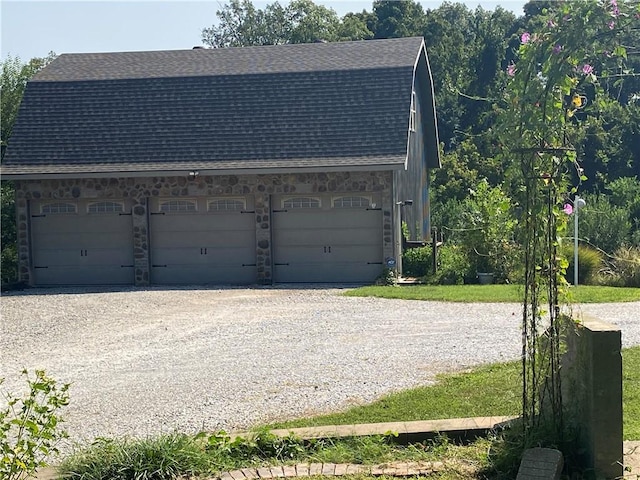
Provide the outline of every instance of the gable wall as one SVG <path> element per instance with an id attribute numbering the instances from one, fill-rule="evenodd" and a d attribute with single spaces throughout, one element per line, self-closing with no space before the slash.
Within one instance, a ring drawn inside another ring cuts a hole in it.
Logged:
<path id="1" fill-rule="evenodd" d="M 30 204 L 32 200 L 53 199 L 105 199 L 128 198 L 132 203 L 132 214 L 135 284 L 141 286 L 150 284 L 149 231 L 149 199 L 155 197 L 200 197 L 230 195 L 253 195 L 255 204 L 256 246 L 258 283 L 267 284 L 272 283 L 271 195 L 282 194 L 376 192 L 382 194 L 383 229 L 383 257 L 393 256 L 392 202 L 391 193 L 393 177 L 392 172 L 335 172 L 330 173 L 203 176 L 192 178 L 186 176 L 125 178 L 77 179 L 16 181 L 16 203 L 18 226 L 19 280 L 29 283 L 33 282 L 30 237 Z"/>

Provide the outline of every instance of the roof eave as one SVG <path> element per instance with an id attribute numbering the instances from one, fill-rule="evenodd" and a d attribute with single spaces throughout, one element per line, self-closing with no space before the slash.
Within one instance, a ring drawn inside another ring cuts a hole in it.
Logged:
<path id="1" fill-rule="evenodd" d="M 199 176 L 244 175 L 258 175 L 304 173 L 353 172 L 385 171 L 400 170 L 404 168 L 404 163 L 391 162 L 384 164 L 353 166 L 335 166 L 331 167 L 323 166 L 301 167 L 242 168 L 216 169 L 193 169 L 185 168 L 165 170 L 126 171 L 120 170 L 114 170 L 106 172 L 77 172 L 43 173 L 34 172 L 24 173 L 2 173 L 2 180 L 30 180 L 84 178 L 131 178 L 166 176 L 184 176 L 188 177 Z"/>

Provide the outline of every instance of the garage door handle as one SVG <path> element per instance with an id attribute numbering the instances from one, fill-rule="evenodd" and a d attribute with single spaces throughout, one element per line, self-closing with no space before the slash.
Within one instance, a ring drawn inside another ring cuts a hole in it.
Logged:
<path id="1" fill-rule="evenodd" d="M 81 256 L 86 256 L 84 257 L 88 256 L 87 253 L 88 253 L 87 250 L 81 250 L 80 253 Z"/>
<path id="2" fill-rule="evenodd" d="M 256 211 L 243 210 L 239 212 L 242 214 L 254 214 L 255 212 Z"/>
<path id="3" fill-rule="evenodd" d="M 121 268 L 132 268 L 135 266 L 133 265 L 121 265 Z"/>
<path id="4" fill-rule="evenodd" d="M 255 264 L 244 264 L 243 262 L 242 266 L 245 267 L 253 267 L 258 265 L 254 263 Z"/>
<path id="5" fill-rule="evenodd" d="M 381 206 L 380 208 L 366 208 L 367 211 L 380 211 L 382 210 Z"/>
<path id="6" fill-rule="evenodd" d="M 272 210 L 273 213 L 277 213 L 288 212 L 288 210 L 286 209 L 282 209 L 280 210 Z"/>
<path id="7" fill-rule="evenodd" d="M 274 263 L 275 266 L 289 266 L 289 263 Z"/>
<path id="8" fill-rule="evenodd" d="M 32 218 L 39 218 L 46 217 L 46 214 L 43 214 L 39 215 L 31 215 Z"/>
<path id="9" fill-rule="evenodd" d="M 165 215 L 165 212 L 151 212 L 150 215 Z"/>
<path id="10" fill-rule="evenodd" d="M 46 266 L 34 266 L 34 269 L 47 269 L 50 267 Z"/>
<path id="11" fill-rule="evenodd" d="M 153 264 L 152 267 L 155 268 L 167 268 L 167 267 L 166 263 L 165 265 L 157 265 Z"/>
<path id="12" fill-rule="evenodd" d="M 382 265 L 382 262 L 367 262 L 368 265 Z"/>
<path id="13" fill-rule="evenodd" d="M 130 212 L 128 213 L 119 213 L 120 216 L 132 216 L 132 213 Z"/>

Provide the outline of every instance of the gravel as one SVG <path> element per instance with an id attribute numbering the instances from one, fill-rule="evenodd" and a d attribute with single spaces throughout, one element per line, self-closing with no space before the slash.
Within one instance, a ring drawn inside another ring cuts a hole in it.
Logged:
<path id="1" fill-rule="evenodd" d="M 66 427 L 74 441 L 89 441 L 98 436 L 144 436 L 165 432 L 247 428 L 258 423 L 341 409 L 370 401 L 387 392 L 431 383 L 437 373 L 458 370 L 484 363 L 516 359 L 520 351 L 520 306 L 516 304 L 466 304 L 343 297 L 339 288 L 286 288 L 263 288 L 83 290 L 79 289 L 33 290 L 3 295 L 1 303 L 0 377 L 6 377 L 5 389 L 15 393 L 23 387 L 18 375 L 22 368 L 43 369 L 61 382 L 71 382 L 71 403 L 65 410 Z M 585 306 L 581 310 L 622 326 L 624 346 L 640 345 L 640 302 Z"/>

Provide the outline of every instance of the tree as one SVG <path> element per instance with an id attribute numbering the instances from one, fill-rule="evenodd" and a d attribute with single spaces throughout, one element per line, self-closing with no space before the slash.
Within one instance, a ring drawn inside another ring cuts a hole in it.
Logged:
<path id="1" fill-rule="evenodd" d="M 314 4 L 312 0 L 294 0 L 284 8 L 277 2 L 265 6 L 264 10 L 256 9 L 251 0 L 232 0 L 215 13 L 219 20 L 219 24 L 202 30 L 202 38 L 204 43 L 214 48 L 259 45 L 272 45 L 292 43 L 310 43 L 318 41 L 341 41 L 367 39 L 373 36 L 372 32 L 368 29 L 366 19 L 356 14 L 348 14 L 341 20 L 333 9 Z"/>
<path id="2" fill-rule="evenodd" d="M 397 38 L 421 35 L 424 27 L 424 12 L 421 5 L 413 0 L 395 1 L 397 0 L 375 0 L 373 3 L 373 12 L 376 18 L 374 28 L 374 38 Z"/>

